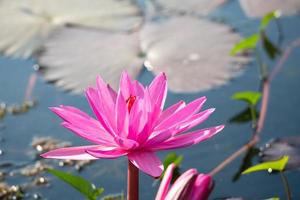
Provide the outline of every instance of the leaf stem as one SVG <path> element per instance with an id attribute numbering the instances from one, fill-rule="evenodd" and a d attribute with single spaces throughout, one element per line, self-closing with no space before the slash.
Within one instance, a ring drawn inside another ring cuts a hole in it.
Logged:
<path id="1" fill-rule="evenodd" d="M 260 54 L 258 49 L 256 47 L 255 50 L 255 54 L 258 65 L 259 66 L 260 74 L 262 80 L 266 79 L 267 75 L 268 77 L 268 72 L 266 64 L 263 62 Z"/>
<path id="2" fill-rule="evenodd" d="M 255 107 L 252 105 L 250 105 L 250 110 L 252 121 L 252 127 L 255 129 L 257 125 L 256 112 Z"/>
<path id="3" fill-rule="evenodd" d="M 280 47 L 282 43 L 284 38 L 284 34 L 283 30 L 280 20 L 281 19 L 275 18 L 276 28 L 277 26 L 278 35 L 277 46 L 278 46 Z"/>
<path id="4" fill-rule="evenodd" d="M 263 128 L 268 106 L 270 87 L 270 83 L 282 68 L 285 62 L 294 48 L 300 46 L 300 37 L 290 43 L 285 49 L 283 56 L 281 56 L 278 62 L 268 76 L 262 79 L 262 99 L 261 104 L 260 115 L 258 119 L 257 125 L 254 131 L 251 139 L 244 145 L 239 149 L 232 154 L 213 169 L 209 174 L 212 176 L 216 175 L 216 174 L 222 170 L 233 161 L 258 143 L 260 139 L 260 135 L 262 128 Z"/>
<path id="5" fill-rule="evenodd" d="M 138 168 L 133 165 L 129 159 L 128 161 L 128 172 L 127 189 L 127 200 L 138 200 L 139 196 L 139 172 Z"/>
<path id="6" fill-rule="evenodd" d="M 281 172 L 280 170 L 280 176 L 282 180 L 284 187 L 285 192 L 288 200 L 289 200 L 293 199 L 291 197 L 291 193 L 288 182 L 287 178 L 282 170 Z"/>

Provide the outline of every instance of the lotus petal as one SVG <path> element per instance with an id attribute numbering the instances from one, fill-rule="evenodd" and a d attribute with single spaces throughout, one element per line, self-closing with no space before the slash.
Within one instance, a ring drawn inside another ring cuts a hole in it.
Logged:
<path id="1" fill-rule="evenodd" d="M 52 150 L 48 152 L 41 155 L 42 157 L 47 158 L 63 159 L 82 160 L 93 160 L 98 158 L 92 156 L 86 152 L 88 150 L 86 149 L 94 148 L 97 146 L 91 145 L 89 146 L 85 146 L 69 147 Z"/>
<path id="2" fill-rule="evenodd" d="M 189 184 L 193 183 L 193 180 L 196 175 L 197 177 L 197 170 L 195 169 L 190 169 L 185 172 L 176 180 L 174 184 L 169 191 L 165 198 L 165 200 L 179 199 L 180 195 L 183 193 L 186 188 L 188 188 Z"/>
<path id="3" fill-rule="evenodd" d="M 199 98 L 180 109 L 176 112 L 182 103 L 170 107 L 163 115 L 163 119 L 160 124 L 156 123 L 159 121 L 161 110 L 164 106 L 164 100 L 166 96 L 166 77 L 163 73 L 157 76 L 149 86 L 144 87 L 137 80 L 131 81 L 128 74 L 125 70 L 121 75 L 120 87 L 117 94 L 106 84 L 100 76 L 97 79 L 97 88 L 90 87 L 86 91 L 86 96 L 94 113 L 99 121 L 98 121 L 76 108 L 68 106 L 64 106 L 52 108 L 52 110 L 64 120 L 63 125 L 85 139 L 98 145 L 57 149 L 42 155 L 47 158 L 93 159 L 96 158 L 115 158 L 127 155 L 132 164 L 144 172 L 154 177 L 159 177 L 163 170 L 163 166 L 160 160 L 155 154 L 156 151 L 180 148 L 193 145 L 210 138 L 222 129 L 223 125 L 206 129 L 180 134 L 183 131 L 187 131 L 197 124 L 203 122 L 208 116 L 205 111 L 199 112 L 206 99 L 205 97 Z M 208 110 L 209 114 L 213 110 Z"/>
<path id="4" fill-rule="evenodd" d="M 128 159 L 137 167 L 146 173 L 154 177 L 159 177 L 161 174 L 163 170 L 163 165 L 159 159 L 155 154 L 156 153 L 145 151 L 141 151 L 139 152 L 135 152 L 131 153 L 128 155 Z"/>
<path id="5" fill-rule="evenodd" d="M 155 200 L 159 200 L 164 199 L 168 192 L 170 185 L 170 184 L 172 180 L 172 176 L 173 172 L 176 167 L 177 166 L 173 163 L 171 163 L 168 168 L 167 168 L 163 177 L 164 177 L 161 182 L 161 184 L 158 190 Z"/>

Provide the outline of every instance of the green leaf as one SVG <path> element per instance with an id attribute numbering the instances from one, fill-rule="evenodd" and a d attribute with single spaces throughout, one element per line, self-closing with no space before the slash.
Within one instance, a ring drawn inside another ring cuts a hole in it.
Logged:
<path id="1" fill-rule="evenodd" d="M 229 119 L 229 123 L 239 123 L 237 124 L 248 123 L 246 122 L 252 121 L 253 116 L 252 116 L 251 112 L 251 108 L 247 107 L 246 108 Z M 254 111 L 255 119 L 258 119 L 259 116 L 259 112 L 254 108 L 255 109 Z"/>
<path id="2" fill-rule="evenodd" d="M 278 55 L 281 53 L 279 48 L 277 47 L 269 40 L 264 31 L 262 31 L 261 34 L 262 42 L 264 49 L 270 58 L 273 59 Z"/>
<path id="3" fill-rule="evenodd" d="M 252 49 L 256 48 L 258 42 L 260 38 L 260 35 L 258 34 L 254 34 L 242 40 L 233 47 L 230 53 L 230 55 L 234 56 L 235 55 L 238 53 L 243 52 L 246 50 Z"/>
<path id="4" fill-rule="evenodd" d="M 92 200 L 96 200 L 104 190 L 103 188 L 95 188 L 95 186 L 93 184 L 81 177 L 70 174 L 72 173 L 67 173 L 63 171 L 52 169 L 48 169 L 47 171 L 53 175 L 57 177 L 65 182 L 77 190 L 87 198 L 87 199 Z"/>
<path id="5" fill-rule="evenodd" d="M 271 197 L 273 198 L 264 199 L 267 200 L 280 200 L 280 198 L 278 197 Z"/>
<path id="6" fill-rule="evenodd" d="M 264 31 L 269 24 L 273 19 L 276 19 L 280 17 L 281 15 L 280 11 L 277 10 L 266 14 L 262 19 L 260 24 L 260 28 L 258 28 L 262 31 Z"/>
<path id="7" fill-rule="evenodd" d="M 270 168 L 272 170 L 283 171 L 288 161 L 289 157 L 287 156 L 283 156 L 281 159 L 273 161 L 265 162 L 251 167 L 242 172 L 242 174 L 246 174 L 258 171 L 268 170 L 269 172 Z"/>
<path id="8" fill-rule="evenodd" d="M 183 159 L 183 156 L 177 156 L 177 154 L 173 152 L 171 153 L 169 153 L 165 158 L 163 164 L 165 169 L 172 163 L 173 163 L 178 167 L 181 163 Z"/>
<path id="9" fill-rule="evenodd" d="M 238 92 L 233 95 L 232 96 L 231 98 L 235 100 L 238 100 L 247 102 L 249 105 L 254 106 L 257 104 L 261 97 L 262 96 L 260 92 L 252 91 L 241 91 L 243 92 Z"/>
<path id="10" fill-rule="evenodd" d="M 244 158 L 243 159 L 242 163 L 239 168 L 239 169 L 234 176 L 233 175 L 232 181 L 235 182 L 239 179 L 242 174 L 242 172 L 251 166 L 252 166 L 252 162 L 253 160 L 259 153 L 260 152 L 259 149 L 255 148 L 250 148 L 247 152 Z"/>
<path id="11" fill-rule="evenodd" d="M 168 154 L 167 155 L 165 158 L 163 162 L 164 168 L 164 170 L 160 178 L 161 179 L 162 179 L 168 166 L 172 163 L 174 163 L 176 167 L 175 167 L 172 178 L 172 183 L 180 176 L 180 172 L 179 167 L 182 162 L 183 158 L 183 156 L 182 155 L 178 156 L 177 155 L 176 153 L 172 152 Z"/>

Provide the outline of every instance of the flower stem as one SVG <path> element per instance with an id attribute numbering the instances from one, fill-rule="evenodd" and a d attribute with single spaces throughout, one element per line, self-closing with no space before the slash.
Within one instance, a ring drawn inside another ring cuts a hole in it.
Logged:
<path id="1" fill-rule="evenodd" d="M 256 110 L 254 106 L 252 105 L 251 104 L 250 109 L 252 121 L 252 128 L 255 129 L 257 125 Z"/>
<path id="2" fill-rule="evenodd" d="M 288 181 L 286 177 L 287 176 L 285 176 L 283 171 L 281 171 L 280 174 L 284 187 L 286 195 L 288 200 L 289 200 L 293 199 L 291 197 L 291 192 L 289 186 Z"/>
<path id="3" fill-rule="evenodd" d="M 34 100 L 32 98 L 32 94 L 35 84 L 36 86 L 37 75 L 36 73 L 32 73 L 29 78 L 28 81 L 26 88 L 25 94 L 24 101 L 30 101 Z"/>
<path id="4" fill-rule="evenodd" d="M 129 159 L 128 162 L 128 172 L 127 189 L 127 200 L 138 200 L 139 194 L 139 172 L 138 168 L 133 165 L 130 161 Z"/>

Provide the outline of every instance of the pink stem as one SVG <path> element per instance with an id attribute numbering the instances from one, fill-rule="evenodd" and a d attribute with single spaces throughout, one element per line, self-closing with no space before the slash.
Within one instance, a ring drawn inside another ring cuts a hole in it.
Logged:
<path id="1" fill-rule="evenodd" d="M 128 162 L 128 172 L 127 189 L 127 200 L 138 200 L 139 196 L 139 172 L 138 168 L 133 165 L 130 161 L 129 159 Z"/>
<path id="2" fill-rule="evenodd" d="M 27 101 L 33 100 L 32 99 L 32 92 L 36 83 L 37 76 L 36 73 L 32 73 L 29 78 L 28 83 L 26 88 L 24 100 Z"/>

